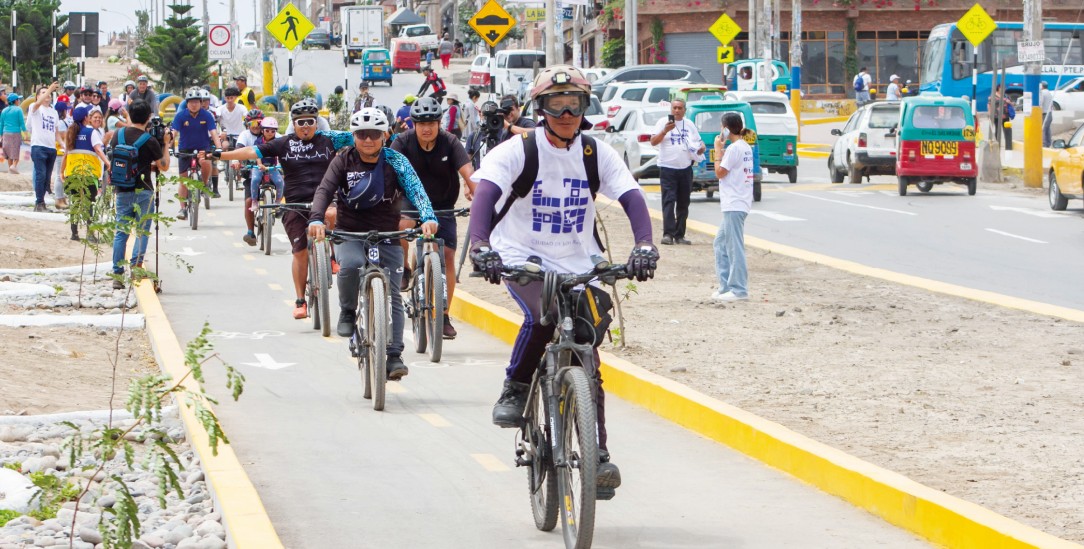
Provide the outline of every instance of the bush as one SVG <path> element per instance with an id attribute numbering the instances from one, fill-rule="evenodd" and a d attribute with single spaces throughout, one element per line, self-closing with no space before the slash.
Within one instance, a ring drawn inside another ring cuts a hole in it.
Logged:
<path id="1" fill-rule="evenodd" d="M 625 59 L 624 51 L 625 45 L 624 38 L 607 40 L 604 44 L 602 50 L 602 63 L 604 67 L 613 69 L 623 67 Z"/>

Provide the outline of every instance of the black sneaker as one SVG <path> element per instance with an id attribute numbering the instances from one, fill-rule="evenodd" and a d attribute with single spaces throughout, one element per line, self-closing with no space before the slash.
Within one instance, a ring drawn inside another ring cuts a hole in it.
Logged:
<path id="1" fill-rule="evenodd" d="M 386 361 L 387 377 L 389 381 L 398 381 L 409 373 L 409 370 L 402 360 L 400 355 L 388 355 Z"/>
<path id="2" fill-rule="evenodd" d="M 528 384 L 506 379 L 500 396 L 493 409 L 492 415 L 494 424 L 503 428 L 517 428 L 521 425 L 526 404 L 529 388 Z"/>
<path id="3" fill-rule="evenodd" d="M 674 238 L 668 235 L 664 235 L 661 240 L 661 244 L 666 245 L 674 245 Z"/>
<path id="4" fill-rule="evenodd" d="M 675 239 L 675 243 L 677 244 L 684 245 L 691 245 L 692 243 L 691 241 L 683 237 L 679 237 Z"/>
<path id="5" fill-rule="evenodd" d="M 214 199 L 221 198 L 221 197 L 220 193 L 217 191 L 213 191 L 212 194 L 212 198 L 216 198 Z"/>
<path id="6" fill-rule="evenodd" d="M 188 216 L 188 212 L 187 208 L 182 208 L 178 213 L 176 217 L 179 220 L 186 220 Z"/>
<path id="7" fill-rule="evenodd" d="M 450 319 L 449 315 L 444 315 L 443 324 L 443 334 L 442 332 L 443 339 L 450 340 L 455 339 L 457 332 L 452 325 Z"/>
<path id="8" fill-rule="evenodd" d="M 357 319 L 356 312 L 351 310 L 342 310 L 339 317 L 336 331 L 338 336 L 343 337 L 350 337 L 353 333 Z"/>
<path id="9" fill-rule="evenodd" d="M 611 500 L 616 494 L 616 488 L 620 487 L 621 481 L 620 471 L 617 466 L 610 462 L 610 457 L 607 451 L 600 449 L 599 456 L 599 465 L 597 471 L 596 481 L 597 491 L 596 499 L 603 500 Z"/>
<path id="10" fill-rule="evenodd" d="M 119 279 L 114 279 L 112 283 L 112 286 L 114 290 L 121 290 L 125 289 L 125 285 L 123 281 Z"/>

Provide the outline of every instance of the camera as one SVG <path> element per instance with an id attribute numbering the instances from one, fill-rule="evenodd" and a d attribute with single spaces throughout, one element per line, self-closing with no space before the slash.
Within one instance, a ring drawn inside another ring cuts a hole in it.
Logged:
<path id="1" fill-rule="evenodd" d="M 156 115 L 152 117 L 147 126 L 147 133 L 158 142 L 160 146 L 165 147 L 165 133 L 167 129 L 161 117 Z"/>
<path id="2" fill-rule="evenodd" d="M 504 118 L 506 111 L 502 111 L 495 102 L 487 101 L 481 106 L 481 112 L 483 123 L 483 130 L 488 133 L 494 134 L 502 129 L 504 125 Z"/>

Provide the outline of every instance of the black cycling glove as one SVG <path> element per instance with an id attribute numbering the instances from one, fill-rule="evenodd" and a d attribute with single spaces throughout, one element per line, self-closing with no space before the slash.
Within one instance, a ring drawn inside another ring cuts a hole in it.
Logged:
<path id="1" fill-rule="evenodd" d="M 626 268 L 631 276 L 636 280 L 642 282 L 647 280 L 653 278 L 659 257 L 657 249 L 651 243 L 640 243 L 635 247 L 630 255 Z"/>
<path id="2" fill-rule="evenodd" d="M 503 271 L 503 263 L 499 253 L 492 249 L 488 242 L 479 242 L 474 244 L 471 250 L 470 256 L 476 272 L 481 272 L 484 279 L 493 284 L 500 284 Z"/>

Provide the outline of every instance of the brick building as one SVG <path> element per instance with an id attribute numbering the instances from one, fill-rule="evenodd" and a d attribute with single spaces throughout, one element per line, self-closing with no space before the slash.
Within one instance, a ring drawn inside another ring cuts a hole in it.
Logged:
<path id="1" fill-rule="evenodd" d="M 802 27 L 802 88 L 808 96 L 839 97 L 851 93 L 850 77 L 844 69 L 848 52 L 853 49 L 856 54 L 857 66 L 868 66 L 877 84 L 886 85 L 891 74 L 898 74 L 904 79 L 919 80 L 923 50 L 931 29 L 938 24 L 956 22 L 973 4 L 975 0 L 934 0 L 937 5 L 931 6 L 925 1 L 918 11 L 911 0 L 895 0 L 891 6 L 874 7 L 872 2 L 855 8 L 836 7 L 831 0 L 803 0 Z M 647 52 L 652 39 L 651 28 L 657 18 L 662 24 L 667 62 L 700 66 L 709 81 L 720 82 L 722 78 L 721 66 L 714 60 L 718 42 L 708 31 L 709 26 L 725 12 L 745 29 L 749 28 L 748 0 L 646 0 L 639 8 L 638 31 L 641 62 L 649 62 Z M 1048 21 L 1077 22 L 1081 14 L 1081 0 L 1043 0 L 1043 18 Z M 1022 0 L 983 0 L 982 5 L 996 21 L 1022 21 Z M 585 67 L 598 63 L 603 38 L 601 34 L 585 36 L 583 47 Z M 790 1 L 783 0 L 780 46 L 781 59 L 789 62 Z M 747 58 L 747 34 L 741 33 L 731 45 L 735 46 L 738 59 Z M 622 36 L 624 32 L 620 22 L 609 29 L 609 36 Z M 587 21 L 594 30 L 596 21 L 592 18 Z"/>

